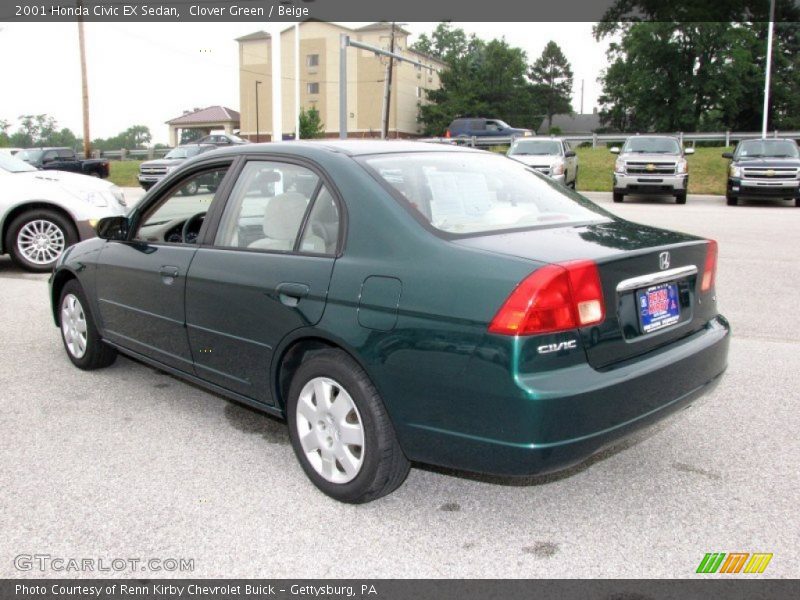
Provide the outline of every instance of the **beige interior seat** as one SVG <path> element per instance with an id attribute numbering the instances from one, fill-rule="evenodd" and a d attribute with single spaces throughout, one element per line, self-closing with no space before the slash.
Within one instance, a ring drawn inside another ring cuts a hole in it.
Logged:
<path id="1" fill-rule="evenodd" d="M 293 247 L 301 223 L 307 207 L 308 201 L 305 195 L 295 192 L 287 192 L 278 195 L 270 200 L 265 210 L 262 227 L 265 237 L 249 244 L 248 248 L 255 249 L 291 251 Z M 303 243 L 303 250 L 309 252 L 324 252 L 325 245 L 323 240 L 315 236 L 307 236 Z"/>

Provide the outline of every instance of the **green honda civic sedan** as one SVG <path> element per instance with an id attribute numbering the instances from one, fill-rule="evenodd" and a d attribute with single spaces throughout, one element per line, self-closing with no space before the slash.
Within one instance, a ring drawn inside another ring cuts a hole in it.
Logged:
<path id="1" fill-rule="evenodd" d="M 80 369 L 110 366 L 118 352 L 286 420 L 296 457 L 312 482 L 327 495 L 345 502 L 367 502 L 389 493 L 401 485 L 413 462 L 499 475 L 518 476 L 549 472 L 576 464 L 615 440 L 678 409 L 712 388 L 728 364 L 729 325 L 717 309 L 715 287 L 717 248 L 715 241 L 627 222 L 520 163 L 488 152 L 419 142 L 327 141 L 243 145 L 202 155 L 185 163 L 158 183 L 128 215 L 100 220 L 95 238 L 70 247 L 59 260 L 51 280 L 52 308 L 69 359 Z M 188 196 L 181 190 L 209 177 L 220 183 Z"/>

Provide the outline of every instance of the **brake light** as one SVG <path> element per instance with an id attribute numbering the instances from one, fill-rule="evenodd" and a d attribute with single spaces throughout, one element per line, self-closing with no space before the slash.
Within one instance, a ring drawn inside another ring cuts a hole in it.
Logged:
<path id="1" fill-rule="evenodd" d="M 717 266 L 718 250 L 718 246 L 717 242 L 713 240 L 709 240 L 703 274 L 701 284 L 701 292 L 709 292 L 714 286 Z"/>
<path id="2" fill-rule="evenodd" d="M 445 138 L 451 138 L 451 133 L 449 129 L 447 129 L 445 134 Z"/>
<path id="3" fill-rule="evenodd" d="M 548 265 L 536 271 L 524 279 L 513 291 L 493 319 L 489 327 L 490 332 L 505 335 L 528 335 L 569 330 L 602 322 L 605 316 L 602 289 L 596 264 L 591 261 L 576 261 L 567 263 Z"/>

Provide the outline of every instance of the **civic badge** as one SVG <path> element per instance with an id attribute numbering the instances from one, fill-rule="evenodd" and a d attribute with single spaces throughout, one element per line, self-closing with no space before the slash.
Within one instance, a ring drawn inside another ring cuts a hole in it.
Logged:
<path id="1" fill-rule="evenodd" d="M 669 269 L 670 264 L 670 254 L 667 250 L 659 254 L 659 265 L 661 270 Z"/>

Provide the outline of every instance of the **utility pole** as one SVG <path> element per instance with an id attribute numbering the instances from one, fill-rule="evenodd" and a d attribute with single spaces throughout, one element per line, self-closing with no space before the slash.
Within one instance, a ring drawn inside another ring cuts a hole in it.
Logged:
<path id="1" fill-rule="evenodd" d="M 390 54 L 388 60 L 387 70 L 385 80 L 384 106 L 382 128 L 381 134 L 382 139 L 388 138 L 389 132 L 389 123 L 392 88 L 393 63 L 394 59 L 392 55 L 395 50 L 395 22 L 391 22 L 391 27 L 390 46 L 389 50 Z"/>
<path id="2" fill-rule="evenodd" d="M 78 16 L 78 29 L 80 60 L 82 89 L 83 132 L 83 149 L 85 158 L 91 158 L 91 153 L 90 123 L 89 118 L 89 98 L 85 50 L 84 25 L 83 19 L 81 15 L 82 11 L 82 0 L 77 0 Z"/>
<path id="3" fill-rule="evenodd" d="M 282 37 L 281 26 L 276 28 L 276 35 L 272 37 L 272 129 L 271 142 L 281 142 L 283 139 L 282 84 Z"/>
<path id="4" fill-rule="evenodd" d="M 301 137 L 300 132 L 300 50 L 300 25 L 299 22 L 294 25 L 294 51 L 295 73 L 295 84 L 294 88 L 295 96 L 295 140 L 300 140 Z"/>
<path id="5" fill-rule="evenodd" d="M 771 74 L 771 70 L 773 43 L 773 34 L 775 15 L 775 0 L 771 0 L 770 9 L 770 14 L 768 26 L 765 81 L 762 126 L 762 138 L 766 138 L 767 132 L 769 109 L 769 101 Z"/>
<path id="6" fill-rule="evenodd" d="M 583 79 L 582 78 L 581 82 L 580 113 L 581 114 L 583 114 L 584 108 L 584 84 L 585 80 Z"/>
<path id="7" fill-rule="evenodd" d="M 256 79 L 255 84 L 255 104 L 256 126 L 256 143 L 260 142 L 260 135 L 259 114 L 260 110 L 259 101 L 259 89 L 258 87 L 262 82 Z"/>

